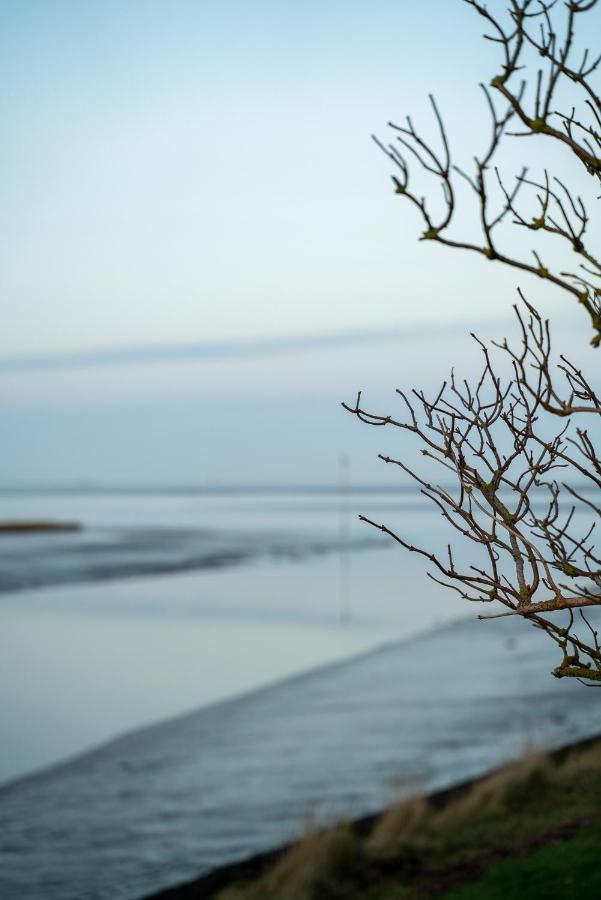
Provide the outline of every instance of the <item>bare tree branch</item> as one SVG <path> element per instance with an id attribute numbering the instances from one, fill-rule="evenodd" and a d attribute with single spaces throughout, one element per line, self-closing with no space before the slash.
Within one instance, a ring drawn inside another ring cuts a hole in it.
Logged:
<path id="1" fill-rule="evenodd" d="M 485 37 L 499 47 L 502 57 L 501 73 L 491 79 L 489 87 L 481 85 L 491 120 L 491 138 L 481 155 L 475 157 L 473 172 L 467 172 L 453 161 L 450 144 L 439 108 L 431 95 L 430 100 L 439 137 L 438 147 L 424 138 L 408 116 L 404 125 L 390 124 L 394 139 L 388 144 L 373 138 L 394 165 L 394 189 L 418 211 L 424 226 L 421 237 L 451 248 L 469 250 L 497 262 L 544 279 L 575 298 L 588 314 L 593 331 L 592 344 L 601 345 L 601 261 L 588 245 L 589 216 L 581 197 L 574 195 L 563 179 L 543 173 L 542 179 L 529 179 L 526 167 L 508 185 L 494 161 L 505 135 L 551 139 L 565 148 L 597 181 L 601 183 L 601 100 L 590 79 L 601 63 L 601 55 L 593 59 L 587 50 L 577 62 L 574 37 L 576 21 L 596 7 L 598 1 L 557 3 L 543 0 L 509 0 L 505 17 L 491 13 L 486 5 L 475 0 L 463 0 L 483 18 L 491 30 Z M 501 247 L 500 225 L 508 220 L 531 232 L 550 233 L 567 244 L 578 260 L 574 272 L 555 270 L 543 257 L 540 247 L 519 258 Z M 457 207 L 456 176 L 466 181 L 474 195 L 482 238 L 481 243 L 451 233 Z M 436 215 L 428 201 L 414 189 L 410 161 L 441 186 L 444 210 Z M 555 98 L 567 85 L 573 93 L 573 105 L 568 113 L 555 110 Z M 535 216 L 525 216 L 517 204 L 526 192 L 534 194 L 538 208 Z M 545 64 L 536 70 L 534 98 L 525 76 L 532 64 L 532 56 Z M 500 95 L 504 108 L 497 110 L 490 90 Z M 517 121 L 523 130 L 509 133 L 508 125 Z"/>
<path id="2" fill-rule="evenodd" d="M 455 488 L 444 487 L 427 479 L 405 461 L 382 455 L 382 462 L 398 467 L 415 481 L 423 495 L 438 508 L 448 527 L 475 546 L 468 566 L 458 566 L 450 544 L 445 557 L 418 546 L 389 527 L 362 516 L 362 520 L 386 534 L 406 550 L 424 557 L 431 566 L 430 577 L 472 602 L 500 603 L 506 610 L 483 615 L 478 618 L 523 617 L 548 634 L 561 648 L 564 659 L 553 674 L 601 682 L 601 651 L 596 640 L 575 632 L 572 610 L 601 606 L 601 558 L 595 547 L 595 531 L 601 510 L 597 503 L 601 484 L 601 462 L 589 433 L 573 424 L 583 414 L 601 423 L 601 403 L 581 370 L 562 357 L 556 366 L 552 362 L 549 326 L 525 300 L 526 315 L 516 308 L 522 342 L 518 351 L 505 340 L 496 347 L 510 360 L 514 375 L 504 380 L 498 373 L 491 350 L 477 339 L 482 355 L 482 371 L 475 385 L 457 383 L 454 373 L 430 400 L 423 391 L 397 392 L 403 407 L 398 417 L 366 411 L 359 393 L 354 404 L 342 405 L 366 424 L 402 429 L 413 434 L 421 446 L 421 454 L 442 468 L 446 480 L 452 478 Z M 560 625 L 548 615 L 564 612 L 570 616 L 568 626 Z M 555 478 L 555 470 L 562 469 L 562 484 Z"/>

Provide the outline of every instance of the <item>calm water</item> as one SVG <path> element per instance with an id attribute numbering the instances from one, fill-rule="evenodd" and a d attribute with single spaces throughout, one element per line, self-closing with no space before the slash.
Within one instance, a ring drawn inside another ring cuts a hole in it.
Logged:
<path id="1" fill-rule="evenodd" d="M 0 790 L 0 895 L 8 900 L 130 900 L 296 836 L 308 811 L 324 821 L 336 814 L 355 815 L 387 803 L 406 780 L 435 788 L 483 771 L 534 740 L 548 747 L 597 732 L 601 724 L 596 692 L 549 677 L 557 653 L 541 633 L 517 621 L 475 622 L 473 609 L 425 577 L 421 558 L 406 554 L 355 518 L 358 511 L 384 521 L 417 543 L 441 551 L 448 540 L 439 516 L 411 493 L 353 495 L 343 504 L 335 493 L 162 493 L 0 495 L 0 519 L 75 520 L 85 527 L 76 533 L 0 536 L 0 709 L 1 713 Z"/>
<path id="2" fill-rule="evenodd" d="M 61 766 L 0 788 L 0 896 L 6 900 L 134 900 L 300 835 L 308 814 L 318 823 L 375 810 L 409 789 L 441 787 L 488 770 L 534 741 L 543 748 L 560 745 L 600 731 L 599 701 L 594 691 L 548 676 L 555 654 L 542 634 L 510 618 L 489 627 L 472 619 L 375 651 L 127 735 Z"/>
<path id="3" fill-rule="evenodd" d="M 29 494 L 0 496 L 0 520 L 47 519 L 79 522 L 85 527 L 77 533 L 0 536 L 0 707 L 4 734 L 0 756 L 0 781 L 12 778 L 76 753 L 125 730 L 231 696 L 286 675 L 341 658 L 465 614 L 466 610 L 424 576 L 421 561 L 403 554 L 372 529 L 356 521 L 358 511 L 393 522 L 417 539 L 431 537 L 439 519 L 412 494 L 352 496 L 343 511 L 336 493 L 279 493 L 255 494 Z"/>

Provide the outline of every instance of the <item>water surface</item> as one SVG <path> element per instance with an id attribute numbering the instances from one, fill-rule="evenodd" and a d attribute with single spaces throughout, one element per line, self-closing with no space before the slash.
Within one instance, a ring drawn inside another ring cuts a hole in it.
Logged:
<path id="1" fill-rule="evenodd" d="M 159 492 L 24 493 L 0 495 L 1 519 L 46 519 L 81 522 L 82 532 L 0 535 L 0 705 L 4 736 L 0 760 L 0 780 L 18 776 L 87 748 L 122 731 L 225 698 L 284 676 L 367 649 L 395 637 L 408 636 L 463 612 L 452 599 L 425 578 L 419 561 L 402 554 L 374 530 L 357 522 L 356 512 L 393 517 L 425 536 L 436 520 L 414 495 L 359 494 L 341 504 L 336 492 L 293 492 L 198 494 Z"/>

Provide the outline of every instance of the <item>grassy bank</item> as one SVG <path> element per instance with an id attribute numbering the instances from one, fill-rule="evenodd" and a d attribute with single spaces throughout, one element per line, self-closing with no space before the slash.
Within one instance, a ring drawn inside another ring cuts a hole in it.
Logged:
<path id="1" fill-rule="evenodd" d="M 308 836 L 272 860 L 250 878 L 234 878 L 220 891 L 191 891 L 180 897 L 214 897 L 225 900 L 391 900 L 443 896 L 453 900 L 561 898 L 601 895 L 601 740 L 586 747 L 550 757 L 531 752 L 452 798 L 438 802 L 416 794 L 383 813 L 367 828 L 348 823 Z"/>

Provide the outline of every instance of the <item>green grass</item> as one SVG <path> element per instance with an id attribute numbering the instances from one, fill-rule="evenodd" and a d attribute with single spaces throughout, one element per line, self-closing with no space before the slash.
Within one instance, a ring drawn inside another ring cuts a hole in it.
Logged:
<path id="1" fill-rule="evenodd" d="M 351 822 L 307 836 L 284 854 L 252 883 L 234 883 L 217 895 L 220 900 L 421 900 L 432 897 L 446 897 L 450 900 L 497 900 L 549 900 L 576 897 L 585 889 L 588 897 L 601 896 L 601 741 L 590 746 L 553 759 L 533 752 L 482 780 L 440 808 L 425 797 L 412 797 L 382 813 L 368 834 L 360 834 Z"/>
<path id="2" fill-rule="evenodd" d="M 584 827 L 573 837 L 551 845 L 522 858 L 510 858 L 490 867 L 480 880 L 443 895 L 446 900 L 579 900 L 583 897 L 601 897 L 601 826 Z"/>

